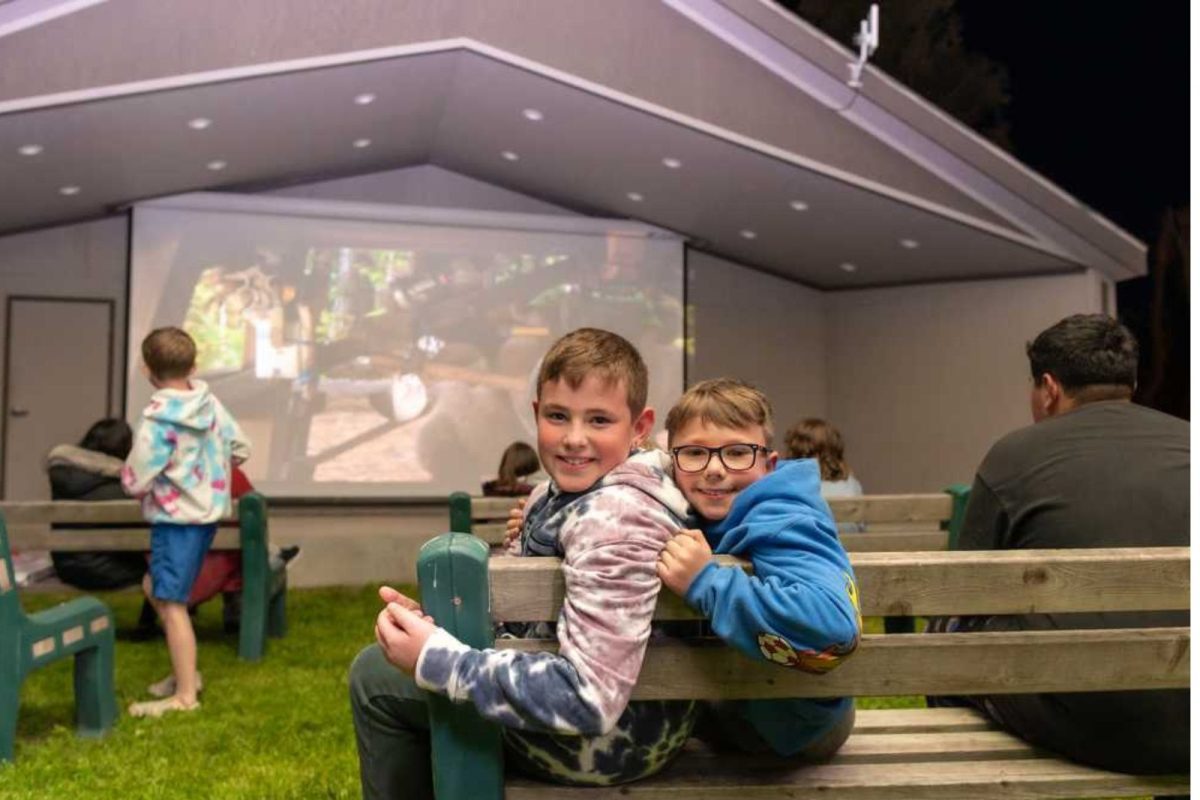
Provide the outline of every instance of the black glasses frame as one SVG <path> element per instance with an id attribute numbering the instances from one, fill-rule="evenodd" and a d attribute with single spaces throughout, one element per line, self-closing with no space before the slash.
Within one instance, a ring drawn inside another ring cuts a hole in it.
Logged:
<path id="1" fill-rule="evenodd" d="M 747 443 L 732 443 L 719 447 L 709 447 L 701 445 L 688 445 L 672 448 L 671 453 L 676 467 L 684 473 L 696 473 L 704 471 L 711 461 L 713 454 L 717 455 L 725 469 L 732 472 L 742 472 L 753 468 L 757 462 L 759 451 L 768 454 L 773 450 L 769 446 Z M 690 448 L 703 449 L 709 453 L 703 465 L 695 469 L 686 469 L 679 462 L 679 451 Z M 733 447 L 750 448 L 752 452 L 752 461 L 748 466 L 740 468 L 731 467 L 726 460 L 724 452 L 727 448 Z"/>

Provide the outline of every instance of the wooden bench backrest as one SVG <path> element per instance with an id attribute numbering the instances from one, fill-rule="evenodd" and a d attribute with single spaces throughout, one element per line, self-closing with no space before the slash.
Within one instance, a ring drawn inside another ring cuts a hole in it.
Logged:
<path id="1" fill-rule="evenodd" d="M 970 487 L 956 485 L 941 493 L 902 495 L 870 495 L 852 498 L 832 498 L 828 501 L 835 520 L 840 523 L 860 523 L 868 525 L 867 531 L 842 535 L 843 544 L 851 551 L 925 550 L 944 549 L 948 543 L 952 546 L 961 524 Z M 518 498 L 474 496 L 461 492 L 450 495 L 450 531 L 472 533 L 490 544 L 498 544 L 503 540 L 505 523 Z M 913 529 L 872 531 L 869 526 L 881 524 L 893 526 L 912 525 Z"/>
<path id="2" fill-rule="evenodd" d="M 829 675 L 816 676 L 749 659 L 726 647 L 699 647 L 680 642 L 654 643 L 647 654 L 634 695 L 641 699 L 745 699 L 759 697 L 878 695 L 934 693 L 961 694 L 1013 691 L 1095 691 L 1128 688 L 1180 688 L 1189 685 L 1187 629 L 1168 628 L 1137 631 L 1061 631 L 868 637 L 856 655 Z M 863 615 L 902 614 L 925 615 L 998 614 L 1106 611 L 1184 610 L 1190 606 L 1189 548 L 979 552 L 852 553 Z M 559 559 L 492 557 L 490 564 L 492 618 L 498 621 L 556 620 L 564 592 Z M 697 615 L 676 596 L 663 591 L 655 614 L 658 619 L 690 619 Z M 497 643 L 502 649 L 554 649 L 555 643 L 516 640 Z M 746 563 L 720 556 L 724 564 L 750 569 Z"/>
<path id="3" fill-rule="evenodd" d="M 17 539 L 21 548 L 28 549 L 67 551 L 114 550 L 131 550 L 140 551 L 148 549 L 148 528 L 139 502 L 134 500 L 98 501 L 63 501 L 0 502 L 0 514 L 4 515 L 10 526 L 38 526 L 37 530 L 21 531 Z M 240 550 L 241 531 L 223 527 L 218 532 L 211 548 L 219 550 Z M 223 522 L 240 524 L 240 501 L 235 501 L 231 513 Z M 45 529 L 46 525 L 69 525 L 82 527 L 66 529 Z M 248 493 L 242 500 L 252 496 L 259 498 L 257 502 L 266 502 L 256 493 Z M 88 530 L 88 525 L 105 526 Z M 266 517 L 264 512 L 262 522 L 265 529 Z"/>

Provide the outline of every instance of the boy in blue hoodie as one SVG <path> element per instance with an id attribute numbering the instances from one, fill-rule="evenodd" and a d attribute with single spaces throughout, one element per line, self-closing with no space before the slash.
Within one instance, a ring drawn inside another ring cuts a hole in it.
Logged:
<path id="1" fill-rule="evenodd" d="M 704 381 L 690 388 L 669 412 L 666 422 L 675 481 L 698 516 L 702 529 L 677 532 L 660 555 L 658 573 L 664 584 L 708 618 L 717 635 L 750 657 L 818 674 L 831 670 L 855 650 L 862 630 L 855 580 L 827 504 L 820 496 L 820 472 L 814 460 L 786 461 L 777 465 L 777 455 L 771 449 L 772 411 L 764 394 L 734 379 Z M 819 761 L 835 753 L 849 734 L 854 720 L 853 698 L 733 701 L 708 704 L 696 734 L 718 745 Z M 753 563 L 753 576 L 735 567 L 721 567 L 713 558 L 714 553 L 736 555 Z"/>

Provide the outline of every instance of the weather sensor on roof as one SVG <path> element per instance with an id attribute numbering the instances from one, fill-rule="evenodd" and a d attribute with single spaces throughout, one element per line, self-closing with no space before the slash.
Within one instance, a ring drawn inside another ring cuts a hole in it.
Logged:
<path id="1" fill-rule="evenodd" d="M 854 36 L 854 42 L 859 46 L 859 56 L 857 61 L 849 64 L 851 76 L 848 85 L 853 88 L 858 89 L 862 87 L 861 77 L 862 71 L 868 59 L 877 49 L 879 42 L 879 9 L 878 4 L 871 4 L 867 19 L 861 20 L 859 32 Z"/>

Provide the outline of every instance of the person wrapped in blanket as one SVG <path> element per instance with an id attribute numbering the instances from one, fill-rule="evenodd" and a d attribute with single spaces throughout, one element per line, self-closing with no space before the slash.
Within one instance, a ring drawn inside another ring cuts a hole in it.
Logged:
<path id="1" fill-rule="evenodd" d="M 658 573 L 665 585 L 710 620 L 715 634 L 750 657 L 813 673 L 825 673 L 837 666 L 856 649 L 862 630 L 855 577 L 826 502 L 821 497 L 820 470 L 814 458 L 780 462 L 771 448 L 772 410 L 766 397 L 751 386 L 732 379 L 703 381 L 690 388 L 669 412 L 666 425 L 675 481 L 688 499 L 702 529 L 676 533 L 661 555 Z M 803 761 L 823 761 L 838 750 L 854 726 L 853 700 L 849 697 L 829 699 L 769 699 L 704 703 L 695 734 L 718 748 L 779 755 Z M 714 553 L 738 556 L 752 562 L 753 576 L 734 566 L 720 566 L 713 558 Z"/>
<path id="2" fill-rule="evenodd" d="M 551 482 L 538 488 L 530 498 L 522 548 L 526 555 L 561 555 L 567 594 L 556 627 L 558 654 L 471 649 L 434 624 L 414 602 L 386 586 L 379 591 L 387 605 L 376 620 L 377 645 L 361 651 L 350 670 L 350 691 L 364 797 L 432 797 L 427 708 L 419 688 L 445 695 L 455 702 L 472 703 L 482 716 L 505 726 L 506 763 L 535 777 L 565 784 L 606 785 L 634 780 L 657 772 L 680 750 L 694 726 L 693 702 L 629 702 L 644 657 L 660 583 L 655 571 L 658 554 L 682 524 L 688 507 L 655 453 L 634 453 L 652 430 L 654 413 L 646 404 L 648 377 L 640 353 L 622 337 L 597 329 L 579 329 L 556 341 L 544 359 L 538 375 L 538 399 L 534 406 L 539 454 Z"/>

